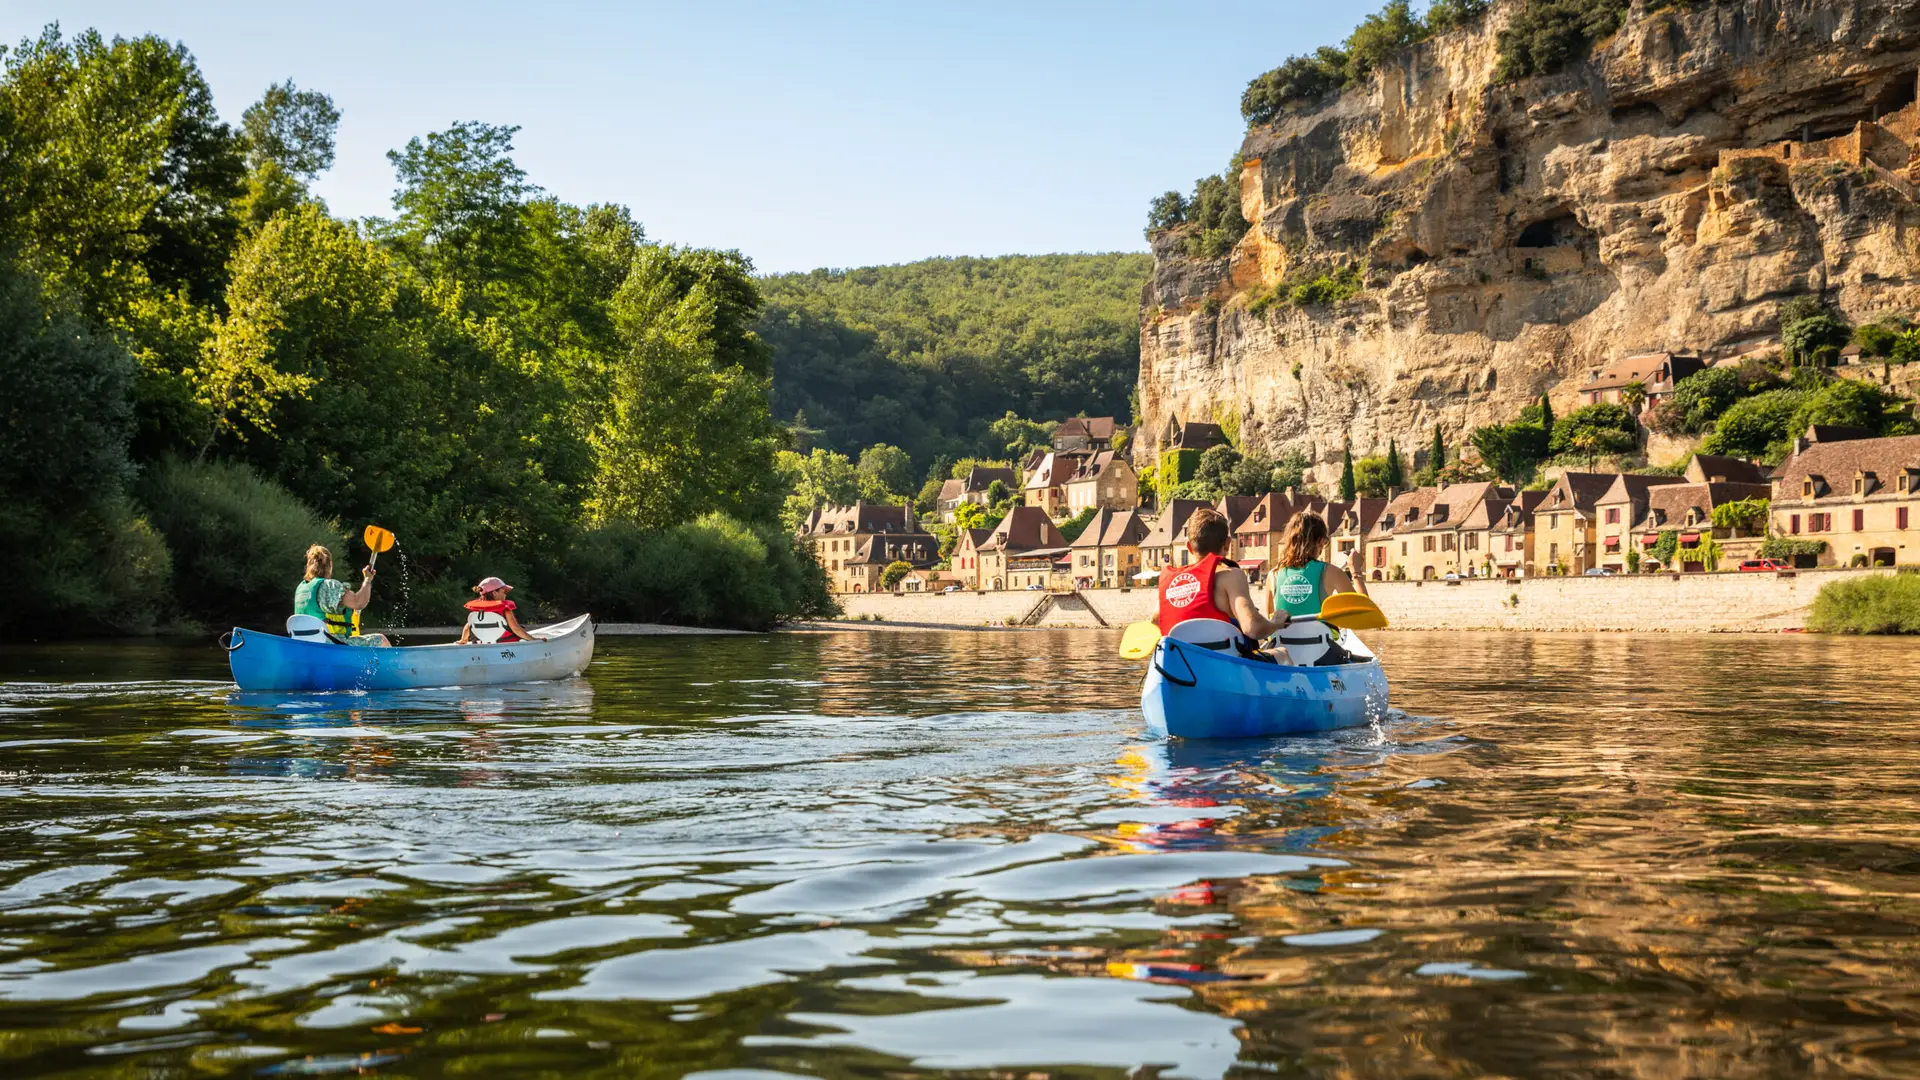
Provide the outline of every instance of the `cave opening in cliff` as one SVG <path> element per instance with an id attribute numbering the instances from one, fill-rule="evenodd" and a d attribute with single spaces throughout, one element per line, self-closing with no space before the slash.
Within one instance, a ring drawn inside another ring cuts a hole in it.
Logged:
<path id="1" fill-rule="evenodd" d="M 1913 76 L 1891 78 L 1873 99 L 1874 119 L 1879 119 L 1913 105 L 1920 96 L 1920 80 Z"/>
<path id="2" fill-rule="evenodd" d="M 1572 214 L 1562 214 L 1530 223 L 1521 230 L 1515 242 L 1516 248 L 1537 249 L 1577 245 L 1592 235 Z"/>

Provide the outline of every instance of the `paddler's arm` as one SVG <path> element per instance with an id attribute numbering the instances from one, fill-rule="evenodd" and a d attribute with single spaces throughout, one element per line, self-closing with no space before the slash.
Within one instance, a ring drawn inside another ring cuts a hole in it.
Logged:
<path id="1" fill-rule="evenodd" d="M 360 589 L 344 593 L 341 602 L 342 609 L 350 611 L 363 610 L 370 601 L 372 584 L 376 572 L 371 566 L 363 567 L 363 581 Z"/>
<path id="2" fill-rule="evenodd" d="M 1266 639 L 1287 624 L 1287 619 L 1284 615 L 1278 622 L 1269 619 L 1260 613 L 1252 599 L 1246 574 L 1237 568 L 1223 567 L 1214 574 L 1215 604 L 1232 614 L 1242 633 L 1256 640 Z"/>
<path id="3" fill-rule="evenodd" d="M 513 610 L 507 610 L 504 614 L 509 630 L 517 637 L 524 641 L 529 641 L 533 640 L 532 636 L 519 624 Z"/>
<path id="4" fill-rule="evenodd" d="M 1322 575 L 1322 594 L 1327 597 L 1340 592 L 1353 592 L 1365 595 L 1366 591 L 1363 578 L 1357 578 L 1330 563 L 1325 563 Z"/>

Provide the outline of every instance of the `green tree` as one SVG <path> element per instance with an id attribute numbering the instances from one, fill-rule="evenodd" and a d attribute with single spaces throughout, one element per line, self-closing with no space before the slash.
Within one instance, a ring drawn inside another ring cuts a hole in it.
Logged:
<path id="1" fill-rule="evenodd" d="M 989 507 L 996 512 L 1004 512 L 1004 508 L 1013 503 L 1016 498 L 1015 493 L 1004 481 L 996 479 L 991 482 L 987 488 L 986 495 Z"/>
<path id="2" fill-rule="evenodd" d="M 888 591 L 894 590 L 907 575 L 914 569 L 910 563 L 903 561 L 893 561 L 883 568 L 881 579 L 881 587 Z"/>
<path id="3" fill-rule="evenodd" d="M 1548 456 L 1549 438 L 1540 425 L 1522 420 L 1508 425 L 1490 425 L 1475 430 L 1469 438 L 1482 462 L 1503 482 L 1514 485 L 1523 485 L 1532 479 L 1540 463 Z"/>
<path id="4" fill-rule="evenodd" d="M 783 450 L 777 452 L 775 466 L 783 487 L 788 492 L 782 513 L 782 522 L 789 529 L 797 528 L 801 520 L 818 507 L 852 506 L 861 496 L 861 478 L 855 465 L 845 456 L 820 448 L 815 448 L 807 455 Z"/>
<path id="5" fill-rule="evenodd" d="M 1795 435 L 1795 418 L 1807 401 L 1806 392 L 1781 388 L 1738 401 L 1721 414 L 1713 430 L 1701 444 L 1706 453 L 1737 456 L 1776 462 L 1783 460 Z"/>
<path id="6" fill-rule="evenodd" d="M 1390 440 L 1385 465 L 1385 479 L 1388 489 L 1399 489 L 1406 487 L 1406 474 L 1404 464 L 1398 452 L 1394 441 Z"/>
<path id="7" fill-rule="evenodd" d="M 989 425 L 990 444 L 994 454 L 1015 461 L 1021 461 L 1033 451 L 1051 447 L 1052 423 L 1040 423 L 1024 419 L 1009 410 L 1004 416 Z"/>
<path id="8" fill-rule="evenodd" d="M 1098 511 L 1095 507 L 1086 507 L 1064 521 L 1059 522 L 1057 526 L 1064 538 L 1070 543 L 1078 539 L 1097 515 Z"/>
<path id="9" fill-rule="evenodd" d="M 906 452 L 897 447 L 886 444 L 878 444 L 862 451 L 856 470 L 859 477 L 862 498 L 875 502 L 893 502 L 906 496 L 912 489 L 912 463 Z"/>
<path id="10" fill-rule="evenodd" d="M 1357 495 L 1375 498 L 1385 497 L 1391 486 L 1388 480 L 1390 471 L 1388 458 L 1382 456 L 1358 459 L 1354 464 L 1355 488 Z"/>
<path id="11" fill-rule="evenodd" d="M 1436 473 L 1444 466 L 1447 460 L 1446 449 L 1441 427 L 1436 423 L 1433 429 L 1433 435 L 1429 455 L 1428 467 Z"/>
<path id="12" fill-rule="evenodd" d="M 1343 459 L 1342 470 L 1339 486 L 1339 493 L 1342 501 L 1353 502 L 1358 491 L 1354 460 L 1351 451 L 1351 445 L 1348 443 L 1343 446 Z"/>
<path id="13" fill-rule="evenodd" d="M 954 524 L 958 529 L 968 530 L 988 527 L 988 515 L 985 509 L 976 503 L 962 502 L 956 508 L 954 514 Z"/>
<path id="14" fill-rule="evenodd" d="M 1549 444 L 1550 452 L 1556 455 L 1576 452 L 1590 461 L 1604 454 L 1621 454 L 1631 452 L 1637 445 L 1637 425 L 1630 411 L 1621 405 L 1603 403 L 1578 408 L 1556 423 Z"/>
<path id="15" fill-rule="evenodd" d="M 311 90 L 301 90 L 290 80 L 269 86 L 260 100 L 243 112 L 242 123 L 249 162 L 256 170 L 269 162 L 301 181 L 310 181 L 332 166 L 335 156 L 335 137 L 341 114 L 327 94 Z"/>

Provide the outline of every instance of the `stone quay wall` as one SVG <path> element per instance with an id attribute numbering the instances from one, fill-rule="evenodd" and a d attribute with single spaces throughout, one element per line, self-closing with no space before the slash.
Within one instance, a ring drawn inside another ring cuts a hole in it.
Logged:
<path id="1" fill-rule="evenodd" d="M 1431 630 L 1770 632 L 1802 628 L 1813 599 L 1825 583 L 1852 575 L 1885 574 L 1893 571 L 1837 568 L 1780 573 L 1665 574 L 1585 577 L 1370 583 L 1370 592 L 1396 629 Z M 1023 592 L 841 596 L 847 617 L 908 625 L 970 628 L 983 626 L 1118 627 L 1153 616 L 1157 596 L 1153 589 L 1087 590 L 1071 594 Z"/>

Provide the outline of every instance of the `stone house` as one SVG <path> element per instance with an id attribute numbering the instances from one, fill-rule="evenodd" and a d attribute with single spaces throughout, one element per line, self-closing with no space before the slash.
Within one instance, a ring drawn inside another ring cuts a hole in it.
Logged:
<path id="1" fill-rule="evenodd" d="M 930 569 L 916 569 L 905 576 L 896 588 L 899 592 L 939 593 L 949 587 L 966 588 L 968 584 L 955 572 Z"/>
<path id="2" fill-rule="evenodd" d="M 904 561 L 916 566 L 932 566 L 938 551 L 938 540 L 920 528 L 909 505 L 894 506 L 859 502 L 850 507 L 820 507 L 810 513 L 797 532 L 797 537 L 827 572 L 833 591 L 841 593 L 872 592 L 879 588 L 880 572 L 892 561 Z M 878 546 L 869 542 L 879 538 Z"/>
<path id="3" fill-rule="evenodd" d="M 1688 486 L 1680 478 L 1627 474 L 1613 475 L 1605 492 L 1593 501 L 1593 532 L 1590 565 L 1620 573 L 1628 572 L 1627 553 L 1633 549 L 1634 537 L 1656 516 L 1664 518 L 1666 514 L 1654 515 L 1649 512 L 1651 492 L 1662 487 Z M 1677 508 L 1679 504 L 1663 499 L 1661 506 Z"/>
<path id="4" fill-rule="evenodd" d="M 1137 510 L 1101 509 L 1082 532 L 1069 546 L 1072 560 L 1069 574 L 1073 588 L 1118 588 L 1133 586 L 1135 575 L 1142 573 L 1141 543 L 1149 532 L 1149 525 Z"/>
<path id="5" fill-rule="evenodd" d="M 1491 498 L 1505 501 L 1513 492 L 1489 481 L 1418 488 L 1402 493 L 1389 503 L 1376 524 L 1370 547 L 1388 563 L 1378 579 L 1406 578 L 1410 580 L 1432 580 L 1455 574 L 1464 577 L 1480 573 L 1480 541 L 1491 523 L 1483 520 L 1477 530 L 1462 530 L 1482 501 Z"/>
<path id="6" fill-rule="evenodd" d="M 1057 451 L 1046 451 L 1041 453 L 1036 464 L 1028 470 L 1022 487 L 1024 505 L 1045 511 L 1052 518 L 1070 517 L 1067 484 L 1093 454 Z"/>
<path id="7" fill-rule="evenodd" d="M 1650 408 L 1658 401 L 1670 395 L 1678 381 L 1704 369 L 1705 365 L 1699 356 L 1662 352 L 1629 357 L 1603 368 L 1590 369 L 1588 379 L 1578 390 L 1581 405 L 1623 404 L 1623 395 L 1629 384 L 1640 383 L 1647 394 L 1642 408 Z"/>
<path id="8" fill-rule="evenodd" d="M 965 478 L 951 478 L 943 482 L 939 498 L 938 509 L 941 521 L 951 524 L 954 520 L 954 512 L 961 503 L 972 503 L 986 508 L 991 503 L 988 493 L 995 480 L 1003 483 L 1010 494 L 1019 491 L 1021 482 L 1017 472 L 1009 467 L 973 466 Z"/>
<path id="9" fill-rule="evenodd" d="M 1122 510 L 1134 508 L 1139 502 L 1138 474 L 1125 458 L 1108 449 L 1078 458 L 1078 468 L 1064 481 L 1067 515 L 1071 516 L 1087 509 L 1105 509 Z"/>
<path id="10" fill-rule="evenodd" d="M 1091 452 L 1111 449 L 1118 428 L 1113 417 L 1080 417 L 1070 418 L 1059 423 L 1052 433 L 1052 446 L 1057 451 L 1074 451 Z"/>
<path id="11" fill-rule="evenodd" d="M 1920 504 L 1920 436 L 1834 440 L 1829 432 L 1814 429 L 1795 443 L 1794 452 L 1773 476 L 1771 512 L 1773 535 L 1790 540 L 1825 542 L 1823 553 L 1803 558 L 1807 564 L 1892 566 L 1920 564 L 1920 546 L 1911 531 L 1917 519 L 1915 507 Z"/>
<path id="12" fill-rule="evenodd" d="M 1141 542 L 1142 570 L 1157 572 L 1171 565 L 1185 565 L 1192 560 L 1184 547 L 1186 535 L 1185 528 L 1188 518 L 1197 510 L 1209 507 L 1207 501 L 1194 499 L 1172 499 L 1151 522 L 1149 531 Z"/>
<path id="13" fill-rule="evenodd" d="M 994 530 L 987 528 L 961 529 L 956 539 L 955 545 L 950 554 L 950 570 L 959 576 L 965 588 L 977 590 L 982 588 L 980 580 L 980 549 Z"/>
<path id="14" fill-rule="evenodd" d="M 1579 575 L 1601 564 L 1599 500 L 1606 497 L 1620 475 L 1569 471 L 1564 473 L 1534 512 L 1534 561 L 1529 564 L 1529 577 L 1553 574 Z M 1663 476 L 1632 477 L 1631 488 L 1637 491 L 1647 487 L 1684 482 L 1679 477 Z M 1624 535 L 1625 527 L 1621 521 L 1610 525 Z"/>
<path id="15" fill-rule="evenodd" d="M 1486 531 L 1486 548 L 1495 576 L 1505 578 L 1521 578 L 1533 572 L 1535 546 L 1535 511 L 1548 495 L 1547 491 L 1521 491 L 1505 503 L 1497 518 L 1490 518 L 1492 523 Z"/>
<path id="16" fill-rule="evenodd" d="M 1329 514 L 1329 505 L 1323 497 L 1290 489 L 1258 497 L 1234 527 L 1231 555 L 1245 569 L 1256 578 L 1273 565 L 1277 557 L 1280 540 L 1289 522 L 1300 512 L 1315 512 L 1326 518 Z"/>
<path id="17" fill-rule="evenodd" d="M 1336 553 L 1347 554 L 1351 558 L 1350 573 L 1372 580 L 1382 580 L 1377 571 L 1384 571 L 1385 563 L 1375 566 L 1373 560 L 1373 548 L 1368 545 L 1368 540 L 1390 500 L 1384 498 L 1359 496 L 1351 503 L 1331 503 L 1328 509 L 1331 546 Z M 1335 521 L 1335 507 L 1341 508 Z"/>
<path id="18" fill-rule="evenodd" d="M 1055 560 L 1068 553 L 1068 543 L 1045 510 L 1037 507 L 1021 506 L 1013 508 L 977 547 L 978 567 L 976 577 L 980 590 L 1022 589 L 1035 584 L 1044 589 L 1050 585 Z"/>
<path id="19" fill-rule="evenodd" d="M 1648 568 L 1647 557 L 1657 548 L 1663 531 L 1678 532 L 1673 565 L 1662 567 L 1655 562 L 1651 568 L 1695 572 L 1712 569 L 1702 541 L 1710 537 L 1719 551 L 1717 569 L 1730 569 L 1741 560 L 1756 557 L 1765 538 L 1765 523 L 1751 531 L 1713 525 L 1713 512 L 1716 507 L 1741 500 L 1770 498 L 1770 486 L 1766 483 L 1734 483 L 1725 481 L 1658 486 L 1649 491 L 1644 516 L 1630 528 L 1625 547 L 1643 552 L 1643 568 Z M 1603 558 L 1607 558 L 1606 541 L 1602 538 Z"/>

